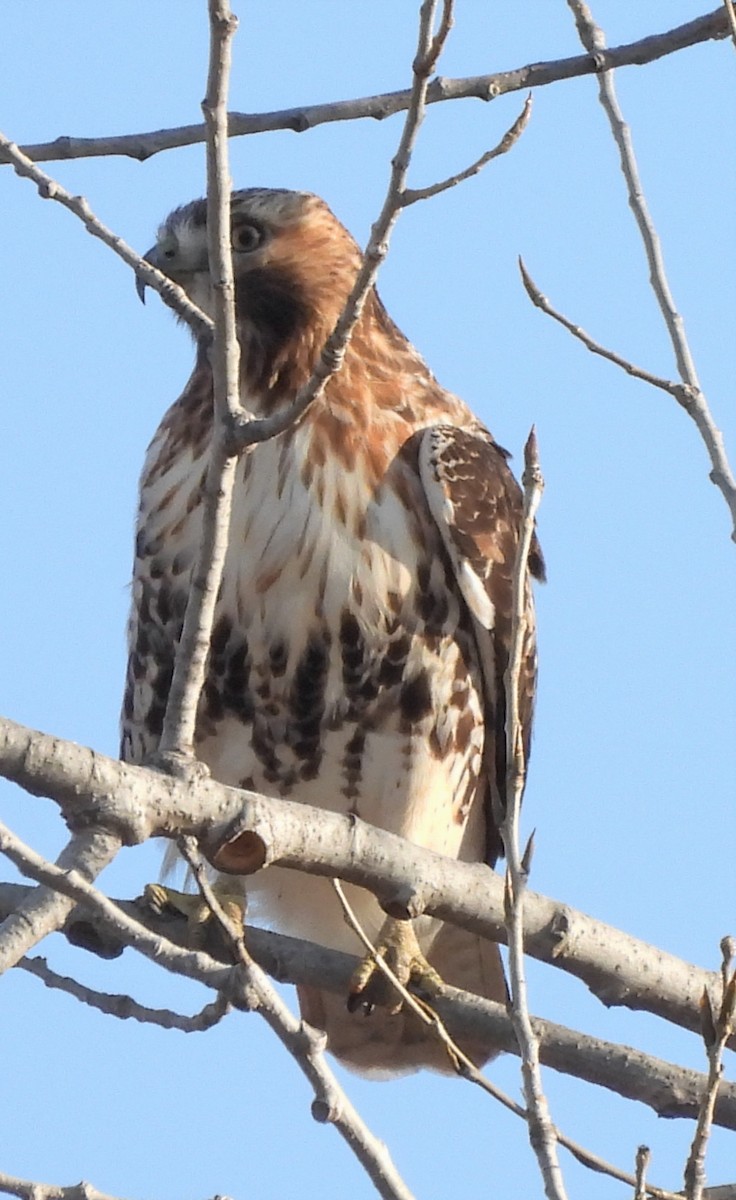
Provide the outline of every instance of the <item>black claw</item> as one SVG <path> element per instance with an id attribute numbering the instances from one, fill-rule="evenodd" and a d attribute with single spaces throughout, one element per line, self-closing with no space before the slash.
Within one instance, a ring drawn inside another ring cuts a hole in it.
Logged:
<path id="1" fill-rule="evenodd" d="M 346 1005 L 348 1012 L 353 1013 L 362 1010 L 365 1017 L 369 1017 L 376 1007 L 374 1003 L 364 998 L 364 993 L 360 992 L 356 992 L 350 994 L 347 998 Z"/>

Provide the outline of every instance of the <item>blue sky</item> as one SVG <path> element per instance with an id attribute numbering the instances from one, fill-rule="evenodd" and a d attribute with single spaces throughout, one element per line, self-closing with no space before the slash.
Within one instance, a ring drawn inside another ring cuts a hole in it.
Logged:
<path id="1" fill-rule="evenodd" d="M 601 341 L 663 376 L 674 370 L 594 82 L 587 77 L 536 91 L 531 124 L 518 146 L 479 177 L 402 215 L 379 286 L 387 307 L 444 384 L 467 399 L 518 463 L 529 426 L 536 423 L 546 487 L 539 523 L 550 581 L 538 594 L 541 670 L 537 730 L 524 819 L 537 833 L 532 886 L 701 965 L 717 966 L 719 938 L 733 932 L 735 721 L 734 549 L 725 503 L 708 480 L 709 464 L 696 430 L 673 400 L 592 356 L 529 304 L 517 275 L 519 253 L 545 294 Z M 4 319 L 0 324 L 2 548 L 0 711 L 23 722 L 115 754 L 136 485 L 145 447 L 161 415 L 186 381 L 193 355 L 188 338 L 154 297 L 140 306 L 129 270 L 64 211 L 4 168 L 0 170 Z M 234 1016 L 206 1035 L 186 1035 L 115 1022 L 14 971 L 0 985 L 3 1073 L 0 1170 L 65 1185 L 81 1179 L 130 1200 L 202 1200 L 213 1195 L 368 1199 L 374 1190 L 334 1132 L 311 1122 L 307 1084 L 257 1017 Z M 723 41 L 618 73 L 617 84 L 677 298 L 712 412 L 736 458 L 733 202 L 736 168 L 729 117 L 736 98 L 736 57 Z M 207 60 L 205 3 L 108 6 L 40 2 L 3 8 L 0 125 L 17 142 L 140 131 L 199 120 Z M 256 112 L 408 86 L 418 3 L 255 0 L 240 6 L 231 108 Z M 341 1074 L 350 1094 L 422 1200 L 543 1194 L 522 1125 L 468 1085 L 423 1074 L 384 1084 Z M 236 139 L 231 146 L 235 182 L 317 190 L 362 241 L 381 204 L 401 118 Z M 204 191 L 204 149 L 190 146 L 141 163 L 118 158 L 51 164 L 48 169 L 133 245 L 145 251 L 165 213 Z M 581 52 L 563 0 L 517 4 L 458 0 L 457 23 L 440 70 L 447 76 L 474 75 Z M 691 1135 L 688 1123 L 658 1121 L 649 1111 L 547 1071 L 553 1118 L 568 1134 L 626 1168 L 641 1141 L 653 1149 L 651 1180 L 676 1191 Z M 704 1060 L 697 1038 L 646 1017 L 604 1008 L 575 981 L 533 962 L 528 971 L 533 1012 L 694 1067 Z M 490 104 L 468 101 L 432 107 L 423 129 L 410 180 L 419 187 L 459 170 L 496 142 L 522 107 L 517 94 Z M 98 987 L 191 1012 L 206 1001 L 201 989 L 161 974 L 129 952 L 110 965 L 75 952 L 55 937 L 43 949 L 53 966 Z M 699 16 L 696 0 L 596 0 L 593 10 L 615 45 Z M 52 857 L 65 838 L 55 807 L 1 786 L 2 817 L 38 850 Z M 103 878 L 109 894 L 131 896 L 159 872 L 158 846 L 125 851 Z M 625 1195 L 621 1186 L 588 1174 L 562 1153 L 570 1193 L 600 1200 Z M 733 1139 L 716 1132 L 709 1162 L 710 1183 L 733 1179 Z M 507 1057 L 491 1068 L 498 1084 L 519 1095 L 517 1061 Z"/>

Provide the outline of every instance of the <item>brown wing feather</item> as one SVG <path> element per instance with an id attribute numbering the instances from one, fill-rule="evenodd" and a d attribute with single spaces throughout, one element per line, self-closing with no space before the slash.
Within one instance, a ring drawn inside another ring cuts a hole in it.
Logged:
<path id="1" fill-rule="evenodd" d="M 512 582 L 522 516 L 522 492 L 507 463 L 508 455 L 479 424 L 474 431 L 441 424 L 427 429 L 422 438 L 419 451 L 420 474 L 431 512 L 437 524 L 461 592 L 471 612 L 484 674 L 485 704 L 485 754 L 489 783 L 488 806 L 488 859 L 492 864 L 503 851 L 494 814 L 504 809 L 506 798 L 506 698 L 504 678 L 510 650 L 512 615 Z M 528 620 L 519 685 L 519 703 L 526 760 L 529 756 L 537 669 L 536 642 L 533 605 L 530 588 L 526 598 Z M 545 578 L 544 560 L 535 535 L 530 558 L 530 571 L 539 581 Z"/>

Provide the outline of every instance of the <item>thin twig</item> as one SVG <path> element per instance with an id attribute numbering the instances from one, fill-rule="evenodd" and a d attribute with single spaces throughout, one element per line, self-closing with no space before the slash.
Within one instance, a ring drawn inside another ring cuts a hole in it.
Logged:
<path id="1" fill-rule="evenodd" d="M 682 25 L 606 51 L 594 59 L 588 54 L 522 66 L 508 71 L 468 78 L 436 78 L 427 89 L 427 104 L 474 98 L 487 102 L 502 96 L 596 73 L 603 67 L 610 69 L 632 65 L 643 65 L 703 42 L 728 37 L 728 22 L 723 7 L 718 8 Z M 383 120 L 410 107 L 411 91 L 401 91 L 329 103 L 323 103 L 258 114 L 232 112 L 229 116 L 229 136 L 234 137 L 284 130 L 302 133 L 326 123 L 365 119 Z M 64 160 L 115 155 L 127 156 L 142 162 L 163 151 L 206 142 L 206 129 L 203 123 L 125 135 L 91 138 L 63 136 L 49 142 L 25 145 L 22 149 L 34 161 Z"/>
<path id="2" fill-rule="evenodd" d="M 708 1080 L 703 1096 L 693 1139 L 684 1174 L 685 1193 L 687 1200 L 702 1200 L 706 1181 L 705 1170 L 705 1156 L 713 1121 L 714 1109 L 723 1067 L 723 1053 L 729 1037 L 733 1031 L 736 1006 L 736 972 L 733 967 L 735 943 L 733 938 L 727 937 L 721 941 L 722 961 L 721 975 L 722 996 L 716 1012 L 707 989 L 702 994 L 702 1030 L 708 1061 Z"/>
<path id="3" fill-rule="evenodd" d="M 388 979 L 405 1005 L 426 1025 L 432 1029 L 445 1048 L 452 1066 L 458 1075 L 479 1087 L 508 1110 L 528 1123 L 528 1112 L 484 1075 L 453 1039 L 441 1018 L 431 1004 L 417 999 L 401 982 L 372 943 L 349 902 L 339 880 L 333 878 L 331 882 L 341 905 L 346 922 L 365 947 L 379 971 Z M 611 1164 L 570 1138 L 553 1125 L 552 1132 L 555 1140 L 566 1149 L 583 1165 L 596 1172 L 633 1186 L 636 1182 L 635 1177 Z M 648 1193 L 657 1200 L 676 1200 L 675 1195 L 652 1186 Z"/>
<path id="4" fill-rule="evenodd" d="M 228 969 L 202 950 L 184 949 L 158 933 L 152 933 L 144 924 L 127 913 L 97 889 L 76 869 L 62 868 L 45 860 L 0 822 L 0 851 L 10 859 L 21 873 L 43 885 L 44 889 L 53 889 L 58 899 L 67 902 L 67 914 L 76 903 L 93 912 L 104 928 L 151 960 L 173 972 L 203 983 L 236 1002 L 232 968 Z M 243 997 L 239 996 L 236 1001 L 244 1008 Z"/>
<path id="5" fill-rule="evenodd" d="M 422 1023 L 433 1029 L 438 1038 L 443 1044 L 454 1070 L 461 1074 L 465 1074 L 466 1070 L 475 1070 L 474 1064 L 463 1052 L 449 1034 L 443 1022 L 429 1004 L 413 995 L 398 978 L 382 955 L 378 954 L 374 945 L 363 928 L 347 898 L 340 882 L 337 878 L 332 878 L 331 883 L 341 905 L 346 923 L 356 934 L 372 958 L 373 962 L 379 971 L 391 984 L 401 998 L 404 1005 L 414 1013 Z"/>
<path id="6" fill-rule="evenodd" d="M 529 273 L 522 259 L 519 257 L 519 267 L 525 289 L 534 305 L 558 322 L 580 341 L 593 353 L 601 356 L 618 366 L 631 376 L 642 380 L 672 395 L 684 406 L 688 390 L 687 385 L 666 379 L 637 366 L 617 353 L 606 348 L 592 338 L 589 334 L 558 310 L 554 308 L 549 300 L 540 290 Z"/>
<path id="7" fill-rule="evenodd" d="M 529 1013 L 524 965 L 523 923 L 524 917 L 524 894 L 528 875 L 527 853 L 522 860 L 519 839 L 519 819 L 526 774 L 526 765 L 519 702 L 519 678 L 529 631 L 528 616 L 530 583 L 528 565 L 536 515 L 544 484 L 539 464 L 535 431 L 531 430 L 525 448 L 524 494 L 523 513 L 513 577 L 511 643 L 505 679 L 506 709 L 506 759 L 507 763 L 505 809 L 500 827 L 507 861 L 506 884 L 506 924 L 508 933 L 509 979 L 511 996 L 510 1015 L 521 1053 L 522 1075 L 530 1142 L 536 1155 L 548 1200 L 565 1200 L 566 1192 L 556 1150 L 554 1129 L 541 1079 L 538 1042 Z"/>
<path id="8" fill-rule="evenodd" d="M 387 1200 L 412 1200 L 412 1195 L 397 1172 L 386 1146 L 373 1135 L 351 1103 L 324 1059 L 324 1035 L 295 1018 L 246 949 L 242 930 L 224 910 L 207 877 L 206 865 L 193 838 L 185 838 L 180 841 L 180 848 L 192 871 L 205 901 L 230 943 L 245 975 L 247 985 L 255 996 L 257 1009 L 292 1056 L 313 1087 L 315 1095 L 311 1113 L 316 1121 L 333 1124 L 352 1150 L 374 1184 L 379 1194 Z"/>
<path id="9" fill-rule="evenodd" d="M 191 1017 L 168 1009 L 156 1009 L 140 1004 L 128 995 L 103 993 L 89 987 L 72 978 L 58 974 L 50 968 L 45 958 L 35 956 L 22 958 L 15 966 L 40 979 L 46 987 L 62 991 L 72 996 L 77 1000 L 106 1014 L 122 1020 L 132 1019 L 138 1022 L 187 1033 L 206 1031 L 221 1021 L 230 1010 L 229 1001 L 224 997 L 219 997 Z"/>
<path id="10" fill-rule="evenodd" d="M 651 1155 L 650 1149 L 645 1145 L 640 1145 L 637 1150 L 635 1161 L 636 1176 L 635 1179 L 635 1191 L 634 1200 L 646 1200 L 647 1193 L 646 1176 L 647 1169 L 650 1161 Z"/>
<path id="11" fill-rule="evenodd" d="M 626 182 L 629 204 L 634 215 L 644 247 L 650 274 L 650 283 L 659 307 L 673 350 L 678 372 L 688 391 L 676 397 L 696 424 L 711 461 L 710 479 L 721 492 L 729 508 L 733 523 L 732 539 L 736 542 L 736 482 L 727 457 L 722 435 L 715 423 L 699 381 L 685 330 L 683 318 L 677 310 L 667 277 L 660 242 L 648 209 L 636 160 L 630 130 L 623 117 L 616 95 L 612 71 L 605 64 L 605 36 L 593 19 L 588 5 L 582 0 L 566 0 L 574 16 L 580 40 L 598 64 L 599 100 L 605 112 L 619 152 L 621 169 Z"/>
<path id="12" fill-rule="evenodd" d="M 428 187 L 416 189 L 406 189 L 403 194 L 402 206 L 407 207 L 412 204 L 439 194 L 471 178 L 480 172 L 489 162 L 511 150 L 526 128 L 532 109 L 532 99 L 531 94 L 527 97 L 520 115 L 493 149 L 484 153 L 472 164 L 464 170 Z"/>
<path id="13" fill-rule="evenodd" d="M 212 322 L 188 297 L 183 289 L 141 257 L 119 236 L 102 223 L 95 215 L 84 197 L 71 195 L 63 186 L 39 169 L 29 157 L 4 135 L 0 133 L 0 152 L 13 167 L 17 175 L 30 179 L 36 186 L 41 198 L 55 200 L 77 217 L 91 235 L 99 239 L 119 256 L 149 286 L 159 293 L 167 305 L 186 322 L 197 336 L 205 336 L 212 330 Z"/>
<path id="14" fill-rule="evenodd" d="M 387 255 L 390 236 L 402 209 L 408 171 L 419 130 L 425 114 L 430 76 L 451 26 L 453 3 L 446 4 L 438 33 L 433 35 L 435 14 L 438 0 L 424 0 L 420 9 L 418 45 L 413 64 L 413 85 L 399 144 L 392 161 L 388 187 L 380 213 L 373 225 L 357 276 L 342 313 L 325 344 L 311 377 L 297 394 L 291 406 L 264 419 L 233 421 L 232 446 L 240 449 L 272 438 L 291 426 L 314 400 L 322 394 L 330 378 L 340 370 L 354 329 L 361 316 L 368 294 Z"/>
<path id="15" fill-rule="evenodd" d="M 239 371 L 240 349 L 237 335 L 230 224 L 231 183 L 228 158 L 227 105 L 231 60 L 231 45 L 238 25 L 227 0 L 209 0 L 210 48 L 207 90 L 202 106 L 207 128 L 207 231 L 209 267 L 214 309 L 214 339 L 211 352 L 214 396 L 214 420 L 202 509 L 202 528 L 196 564 L 191 579 L 181 637 L 177 645 L 172 681 L 168 696 L 158 754 L 192 757 L 199 699 L 205 681 L 215 609 L 228 547 L 231 511 L 237 459 L 229 444 L 228 423 L 242 415 L 239 397 Z"/>

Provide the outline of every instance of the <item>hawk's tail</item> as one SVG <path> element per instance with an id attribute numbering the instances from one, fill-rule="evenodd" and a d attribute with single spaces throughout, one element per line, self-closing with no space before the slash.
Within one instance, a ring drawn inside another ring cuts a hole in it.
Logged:
<path id="1" fill-rule="evenodd" d="M 326 1031 L 329 1050 L 349 1067 L 361 1073 L 380 1076 L 409 1072 L 423 1067 L 451 1073 L 453 1069 L 446 1050 L 434 1031 L 411 1012 L 402 1010 L 394 1014 L 377 1006 L 368 1017 L 362 1011 L 348 1012 L 346 998 L 308 986 L 299 986 L 298 992 L 302 1017 L 309 1023 Z M 427 959 L 446 983 L 500 1003 L 506 1004 L 507 990 L 498 945 L 454 926 L 442 925 L 427 952 Z M 499 1051 L 487 1037 L 479 1036 L 472 1039 L 459 1040 L 460 1047 L 479 1067 Z"/>

